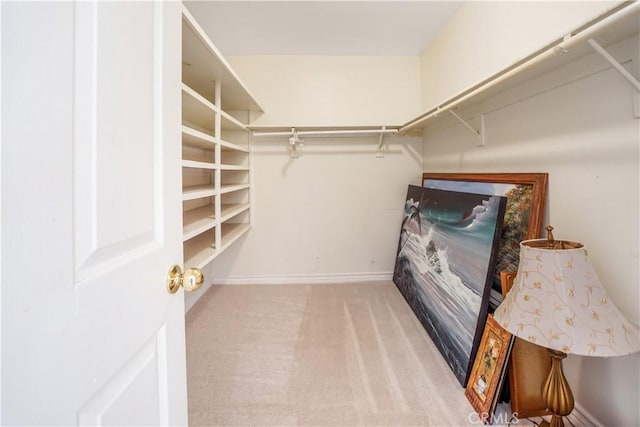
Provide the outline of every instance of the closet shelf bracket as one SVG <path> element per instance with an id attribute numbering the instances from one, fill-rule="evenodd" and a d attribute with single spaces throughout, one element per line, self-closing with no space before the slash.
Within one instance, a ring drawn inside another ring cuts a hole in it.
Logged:
<path id="1" fill-rule="evenodd" d="M 633 113 L 634 117 L 639 118 L 640 116 L 640 83 L 634 75 L 628 71 L 605 49 L 593 39 L 588 39 L 587 41 L 590 46 L 598 53 L 632 85 L 635 89 L 633 96 Z M 634 61 L 635 68 L 634 71 L 638 75 L 638 68 Z"/>
<path id="2" fill-rule="evenodd" d="M 589 39 L 587 42 L 591 45 L 592 48 L 602 56 L 624 77 L 635 87 L 636 91 L 640 91 L 640 82 L 630 73 L 612 56 L 599 44 L 593 39 Z"/>
<path id="3" fill-rule="evenodd" d="M 484 114 L 480 114 L 480 130 L 477 130 L 452 110 L 450 108 L 449 112 L 468 129 L 475 135 L 478 137 L 478 141 L 477 146 L 482 147 L 480 146 L 485 146 L 485 127 Z"/>

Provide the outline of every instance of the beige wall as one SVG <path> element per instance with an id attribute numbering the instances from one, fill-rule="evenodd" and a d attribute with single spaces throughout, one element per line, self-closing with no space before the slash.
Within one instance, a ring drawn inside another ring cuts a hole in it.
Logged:
<path id="1" fill-rule="evenodd" d="M 639 119 L 633 116 L 633 90 L 630 84 L 595 54 L 591 55 L 501 95 L 459 111 L 464 118 L 474 123 L 481 113 L 485 113 L 486 147 L 477 147 L 472 134 L 458 122 L 446 116 L 428 125 L 424 133 L 424 170 L 431 172 L 549 172 L 549 190 L 544 224 L 553 224 L 556 238 L 581 241 L 586 245 L 601 279 L 614 302 L 633 323 L 640 324 L 640 299 L 638 250 L 639 224 L 639 162 L 640 128 Z M 640 355 L 606 359 L 570 356 L 564 364 L 578 404 L 604 425 L 639 425 Z M 607 49 L 629 68 L 631 59 L 639 61 L 640 40 L 636 37 Z"/>
<path id="2" fill-rule="evenodd" d="M 300 127 L 309 126 L 366 126 L 401 125 L 420 112 L 420 62 L 418 57 L 391 57 L 303 56 L 247 56 L 228 58 L 232 66 L 264 108 L 266 112 L 252 124 L 256 126 Z"/>
<path id="3" fill-rule="evenodd" d="M 377 137 L 352 138 L 307 139 L 298 157 L 293 159 L 287 155 L 287 138 L 269 138 L 254 142 L 252 157 L 253 189 L 252 193 L 253 227 L 249 233 L 212 263 L 208 275 L 215 283 L 311 283 L 390 278 L 394 263 L 400 224 L 408 183 L 420 184 L 422 169 L 422 145 L 420 137 L 388 137 L 389 144 L 383 158 L 376 157 Z"/>
<path id="4" fill-rule="evenodd" d="M 205 269 L 208 285 L 215 283 L 310 283 L 391 278 L 404 199 L 408 183 L 419 185 L 422 171 L 422 140 L 418 137 L 384 137 L 388 144 L 384 158 L 376 158 L 378 136 L 307 139 L 298 159 L 290 159 L 287 150 L 287 137 L 254 137 L 252 144 L 252 230 Z M 420 61 L 418 57 L 274 56 L 240 56 L 226 58 L 266 112 L 251 123 L 257 127 L 298 127 L 399 126 L 420 113 Z M 187 310 L 197 302 L 201 293 L 185 294 Z"/>
<path id="5" fill-rule="evenodd" d="M 426 48 L 421 57 L 422 90 L 421 109 L 425 111 L 437 106 L 453 96 L 467 89 L 509 66 L 599 15 L 620 2 L 572 1 L 568 2 L 556 1 L 533 2 L 523 1 L 471 1 L 461 6 L 448 24 Z"/>

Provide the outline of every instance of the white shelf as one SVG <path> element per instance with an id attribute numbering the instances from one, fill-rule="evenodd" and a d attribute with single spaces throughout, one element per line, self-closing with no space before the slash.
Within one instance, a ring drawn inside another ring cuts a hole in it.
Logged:
<path id="1" fill-rule="evenodd" d="M 217 223 L 214 216 L 214 205 L 208 205 L 199 208 L 184 212 L 183 215 L 183 240 L 187 240 L 215 227 Z"/>
<path id="2" fill-rule="evenodd" d="M 182 143 L 186 146 L 208 150 L 214 150 L 216 142 L 213 136 L 195 129 L 191 128 L 187 126 L 183 125 L 182 128 Z"/>
<path id="3" fill-rule="evenodd" d="M 239 145 L 223 140 L 221 140 L 220 143 L 222 151 L 237 151 L 242 152 L 249 153 L 250 151 L 248 147 L 243 147 Z"/>
<path id="4" fill-rule="evenodd" d="M 236 130 L 248 132 L 246 125 L 242 123 L 234 117 L 225 112 L 226 111 L 221 111 L 221 125 L 223 130 Z"/>
<path id="5" fill-rule="evenodd" d="M 208 185 L 203 185 L 188 187 L 183 188 L 182 197 L 183 201 L 215 196 L 217 193 L 214 187 L 210 184 Z"/>
<path id="6" fill-rule="evenodd" d="M 182 160 L 182 167 L 192 168 L 205 169 L 211 170 L 216 169 L 217 169 L 217 165 L 213 163 L 199 161 L 187 160 Z"/>
<path id="7" fill-rule="evenodd" d="M 221 204 L 221 222 L 226 221 L 235 216 L 241 213 L 246 211 L 250 208 L 250 204 L 246 203 L 240 204 Z"/>
<path id="8" fill-rule="evenodd" d="M 221 251 L 225 250 L 228 247 L 232 244 L 243 235 L 251 229 L 251 225 L 247 223 L 226 223 L 222 225 L 222 238 Z"/>
<path id="9" fill-rule="evenodd" d="M 221 170 L 238 171 L 249 171 L 250 169 L 249 167 L 243 166 L 234 165 L 226 164 L 221 164 L 220 167 Z"/>
<path id="10" fill-rule="evenodd" d="M 182 42 L 182 69 L 183 81 L 192 88 L 209 99 L 214 99 L 214 89 L 212 83 L 213 78 L 221 82 L 221 91 L 224 95 L 221 108 L 225 110 L 247 110 L 259 112 L 263 111 L 261 107 L 241 81 L 230 65 L 224 58 L 184 5 L 182 9 L 183 17 Z"/>
<path id="11" fill-rule="evenodd" d="M 249 184 L 222 184 L 220 190 L 220 194 L 230 193 L 231 192 L 247 189 L 250 187 Z"/>
<path id="12" fill-rule="evenodd" d="M 188 95 L 189 99 L 192 99 L 193 101 L 194 108 L 201 109 L 205 109 L 209 112 L 220 112 L 221 110 L 210 100 L 206 98 L 196 91 L 184 83 L 182 83 L 182 89 L 183 95 Z M 183 105 L 183 111 L 184 109 L 184 103 Z M 211 84 L 213 85 L 213 81 Z"/>
<path id="13" fill-rule="evenodd" d="M 479 104 L 488 99 L 506 91 L 510 90 L 560 67 L 595 52 L 587 41 L 592 38 L 605 48 L 639 33 L 640 7 L 637 2 L 620 2 L 613 10 L 573 30 L 565 36 L 551 42 L 530 55 L 523 58 L 491 76 L 427 110 L 401 127 L 400 131 L 405 132 L 426 128 L 429 123 L 450 115 L 444 114 L 447 110 L 460 109 Z"/>
<path id="14" fill-rule="evenodd" d="M 184 254 L 184 264 L 185 268 L 193 268 L 193 267 L 201 269 L 215 258 L 218 254 L 213 241 L 213 237 L 211 232 L 207 232 L 199 235 L 185 242 L 183 246 Z"/>
<path id="15" fill-rule="evenodd" d="M 183 122 L 192 123 L 203 129 L 214 132 L 215 115 L 219 110 L 213 104 L 184 84 L 182 86 L 182 106 Z"/>

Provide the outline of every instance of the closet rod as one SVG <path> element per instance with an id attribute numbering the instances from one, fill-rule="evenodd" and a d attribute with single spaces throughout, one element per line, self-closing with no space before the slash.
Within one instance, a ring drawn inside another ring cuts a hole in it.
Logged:
<path id="1" fill-rule="evenodd" d="M 252 132 L 252 136 L 293 136 L 294 134 L 300 136 L 319 136 L 342 135 L 368 135 L 397 134 L 399 129 L 388 129 L 384 127 L 380 129 L 362 129 L 340 130 L 315 130 L 299 131 L 294 128 L 289 131 L 275 132 L 262 132 L 256 131 Z"/>
<path id="2" fill-rule="evenodd" d="M 626 1 L 603 15 L 589 22 L 561 38 L 554 41 L 521 60 L 472 87 L 451 98 L 443 104 L 433 108 L 400 128 L 398 133 L 404 133 L 432 118 L 455 107 L 464 101 L 484 91 L 526 69 L 548 58 L 566 51 L 572 46 L 580 42 L 593 37 L 599 32 L 627 17 L 639 12 L 640 8 L 640 3 L 635 1 Z"/>

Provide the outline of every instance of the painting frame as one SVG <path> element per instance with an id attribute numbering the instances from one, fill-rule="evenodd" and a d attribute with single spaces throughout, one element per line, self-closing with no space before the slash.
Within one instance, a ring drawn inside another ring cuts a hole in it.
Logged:
<path id="1" fill-rule="evenodd" d="M 486 322 L 482 337 L 465 392 L 465 395 L 475 410 L 483 424 L 491 424 L 500 394 L 501 387 L 505 377 L 507 364 L 515 337 L 500 326 L 490 314 Z"/>
<path id="2" fill-rule="evenodd" d="M 488 313 L 489 300 L 507 197 L 477 193 L 465 193 L 408 185 L 393 275 L 394 283 L 436 346 L 463 388 L 466 386 Z"/>
<path id="3" fill-rule="evenodd" d="M 511 185 L 517 188 L 524 188 L 531 193 L 531 197 L 526 206 L 521 206 L 507 194 L 501 194 L 507 197 L 507 209 L 509 212 L 512 206 L 518 215 L 505 215 L 496 271 L 494 275 L 490 304 L 491 308 L 495 309 L 502 300 L 501 283 L 499 275 L 499 271 L 517 271 L 519 256 L 519 243 L 523 240 L 539 238 L 541 234 L 548 184 L 548 173 L 422 173 L 422 187 L 432 188 L 451 189 L 455 191 L 467 191 L 462 188 L 478 183 L 488 185 L 492 184 Z M 427 182 L 433 183 L 427 187 Z"/>

